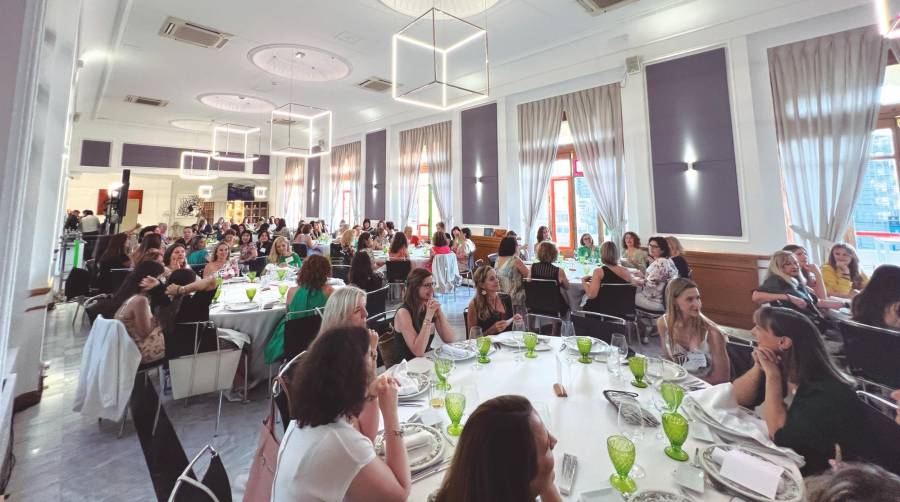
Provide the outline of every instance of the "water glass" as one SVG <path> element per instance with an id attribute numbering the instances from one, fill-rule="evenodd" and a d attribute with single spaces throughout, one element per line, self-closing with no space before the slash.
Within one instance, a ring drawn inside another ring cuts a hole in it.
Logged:
<path id="1" fill-rule="evenodd" d="M 470 340 L 474 340 L 482 336 L 483 332 L 481 328 L 478 326 L 474 326 L 470 328 L 469 327 L 468 339 Z"/>
<path id="2" fill-rule="evenodd" d="M 283 301 L 285 299 L 287 291 L 289 290 L 288 285 L 284 284 L 280 284 L 278 287 L 280 297 Z"/>
<path id="3" fill-rule="evenodd" d="M 486 336 L 481 336 L 476 339 L 476 345 L 478 350 L 479 356 L 477 360 L 479 364 L 486 364 L 491 362 L 491 359 L 487 357 L 491 347 L 491 341 L 490 337 Z"/>
<path id="4" fill-rule="evenodd" d="M 628 476 L 634 463 L 636 455 L 635 445 L 628 438 L 619 435 L 611 436 L 607 439 L 607 447 L 609 456 L 616 472 L 610 476 L 610 483 L 613 488 L 623 494 L 628 494 L 636 491 L 637 487 L 634 479 Z"/>
<path id="5" fill-rule="evenodd" d="M 660 392 L 663 399 L 666 403 L 672 413 L 676 413 L 683 400 L 685 393 L 684 388 L 679 385 L 672 382 L 663 382 L 660 387 Z"/>
<path id="6" fill-rule="evenodd" d="M 530 332 L 526 332 L 523 336 L 523 342 L 525 346 L 526 350 L 525 357 L 530 358 L 536 358 L 537 354 L 535 353 L 535 349 L 538 343 L 538 334 Z"/>
<path id="7" fill-rule="evenodd" d="M 687 419 L 678 413 L 664 413 L 662 416 L 663 429 L 671 445 L 665 448 L 666 455 L 675 460 L 682 461 L 688 460 L 689 456 L 681 447 L 687 438 L 689 427 Z"/>
<path id="8" fill-rule="evenodd" d="M 251 283 L 255 282 L 257 275 L 258 274 L 254 271 L 249 271 L 251 272 L 247 272 L 246 276 Z"/>
<path id="9" fill-rule="evenodd" d="M 628 345 L 627 340 L 624 334 L 614 333 L 611 337 L 611 341 L 610 345 L 614 348 L 618 350 L 622 360 L 627 357 L 628 351 Z"/>
<path id="10" fill-rule="evenodd" d="M 276 269 L 276 275 L 279 281 L 284 281 L 286 276 L 286 270 L 284 269 L 278 268 L 280 269 Z"/>
<path id="11" fill-rule="evenodd" d="M 252 302 L 255 296 L 257 291 L 256 288 L 247 288 L 245 291 L 247 297 L 250 302 Z"/>
<path id="12" fill-rule="evenodd" d="M 591 349 L 593 345 L 593 340 L 589 337 L 585 336 L 581 336 L 577 338 L 577 347 L 581 357 L 578 359 L 580 363 L 589 364 L 593 361 L 589 356 Z"/>
<path id="13" fill-rule="evenodd" d="M 620 355 L 618 351 L 615 347 L 609 347 L 607 350 L 607 355 L 606 362 L 608 371 L 614 378 L 618 378 L 620 374 Z"/>
<path id="14" fill-rule="evenodd" d="M 663 380 L 665 369 L 663 361 L 661 358 L 653 357 L 647 357 L 645 380 L 655 388 L 658 388 L 660 384 Z"/>
<path id="15" fill-rule="evenodd" d="M 447 391 L 443 388 L 439 382 L 432 382 L 430 386 L 430 395 L 429 402 L 431 407 L 438 409 L 444 407 L 445 398 L 447 393 Z"/>
<path id="16" fill-rule="evenodd" d="M 576 334 L 574 327 L 573 321 L 563 321 L 561 327 L 561 335 L 564 339 L 575 336 Z"/>
<path id="17" fill-rule="evenodd" d="M 434 368 L 439 387 L 444 390 L 449 390 L 450 386 L 447 381 L 448 376 L 452 371 L 455 365 L 454 360 L 443 358 L 436 358 L 434 361 Z"/>
<path id="18" fill-rule="evenodd" d="M 635 356 L 628 359 L 628 365 L 635 379 L 630 384 L 639 388 L 645 388 L 649 386 L 643 380 L 646 370 L 647 359 L 642 356 Z"/>
<path id="19" fill-rule="evenodd" d="M 451 423 L 447 428 L 448 434 L 452 436 L 460 436 L 463 426 L 460 424 L 466 405 L 466 398 L 464 394 L 459 392 L 448 392 L 445 397 L 445 406 Z"/>

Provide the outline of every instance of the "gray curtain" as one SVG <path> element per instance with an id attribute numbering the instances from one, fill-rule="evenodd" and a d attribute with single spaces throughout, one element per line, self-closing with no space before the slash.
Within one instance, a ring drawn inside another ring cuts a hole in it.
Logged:
<path id="1" fill-rule="evenodd" d="M 582 163 L 585 179 L 596 203 L 598 211 L 611 235 L 612 242 L 619 243 L 626 229 L 627 219 L 624 162 L 624 142 L 622 118 L 620 84 L 614 83 L 608 85 L 576 92 L 562 96 L 563 106 L 573 137 L 577 157 Z"/>
<path id="2" fill-rule="evenodd" d="M 520 174 L 520 194 L 526 243 L 530 245 L 525 248 L 530 250 L 534 239 L 536 220 L 542 203 L 547 196 L 552 172 L 552 166 L 557 154 L 557 145 L 562 119 L 563 104 L 561 97 L 557 96 L 538 101 L 518 105 L 519 166 Z"/>
<path id="3" fill-rule="evenodd" d="M 864 175 L 871 132 L 875 127 L 880 106 L 879 99 L 886 61 L 886 45 L 874 27 L 865 27 L 768 49 L 768 55 L 781 169 L 792 228 L 806 243 L 813 260 L 822 262 L 831 244 L 840 241 L 850 221 Z"/>
<path id="4" fill-rule="evenodd" d="M 451 176 L 451 122 L 447 121 L 426 126 L 427 133 L 426 148 L 426 157 L 432 185 L 434 198 L 440 214 L 448 228 L 453 228 L 453 215 L 452 206 L 453 200 Z"/>

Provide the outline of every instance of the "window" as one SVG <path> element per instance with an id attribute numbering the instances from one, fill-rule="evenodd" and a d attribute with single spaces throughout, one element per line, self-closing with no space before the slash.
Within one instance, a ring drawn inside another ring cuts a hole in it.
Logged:
<path id="1" fill-rule="evenodd" d="M 433 196 L 429 173 L 427 164 L 423 163 L 420 170 L 416 195 L 416 201 L 411 211 L 409 224 L 418 236 L 429 239 L 433 232 L 435 224 L 442 219 L 441 218 L 436 202 Z"/>
<path id="2" fill-rule="evenodd" d="M 900 264 L 900 188 L 898 188 L 897 152 L 894 135 L 896 124 L 892 127 L 873 130 L 869 151 L 869 158 L 859 197 L 856 203 L 852 220 L 856 243 L 862 265 L 869 273 L 877 264 L 887 263 Z"/>

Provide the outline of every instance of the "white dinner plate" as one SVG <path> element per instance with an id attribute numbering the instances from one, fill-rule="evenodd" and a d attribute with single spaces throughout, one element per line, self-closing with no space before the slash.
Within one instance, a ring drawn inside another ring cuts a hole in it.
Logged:
<path id="1" fill-rule="evenodd" d="M 605 341 L 592 337 L 592 347 L 589 355 L 599 355 L 605 353 L 609 345 Z M 572 337 L 564 337 L 563 342 L 567 345 L 568 349 L 577 354 L 579 353 L 577 345 L 577 335 Z"/>
<path id="2" fill-rule="evenodd" d="M 426 425 L 414 423 L 401 423 L 400 427 L 406 436 L 422 431 L 427 432 L 431 437 L 429 444 L 407 451 L 410 467 L 410 471 L 414 473 L 432 466 L 439 462 L 443 459 L 443 454 L 445 446 L 445 441 L 441 433 L 436 429 Z M 374 448 L 377 455 L 381 457 L 385 457 L 384 435 L 384 431 L 380 430 L 376 435 L 374 442 Z"/>
<path id="3" fill-rule="evenodd" d="M 259 307 L 259 304 L 252 302 L 240 302 L 238 303 L 230 303 L 225 305 L 224 309 L 228 311 L 237 312 L 247 311 L 255 309 Z"/>
<path id="4" fill-rule="evenodd" d="M 491 337 L 493 341 L 505 347 L 515 349 L 525 349 L 524 345 L 521 340 L 517 341 L 515 336 L 524 332 L 508 331 Z M 552 349 L 549 343 L 551 337 L 542 335 L 538 335 L 539 342 L 535 349 L 537 351 L 548 351 Z"/>
<path id="5" fill-rule="evenodd" d="M 663 359 L 663 379 L 666 380 L 675 381 L 680 380 L 688 376 L 687 370 L 673 362 Z M 657 378 L 660 376 L 655 372 L 651 372 L 648 367 L 647 375 L 653 378 Z"/>
<path id="6" fill-rule="evenodd" d="M 630 502 L 691 502 L 691 499 L 675 493 L 659 490 L 646 490 L 636 494 L 629 499 Z"/>
<path id="7" fill-rule="evenodd" d="M 699 460 L 704 471 L 713 479 L 735 493 L 750 500 L 761 502 L 798 502 L 802 500 L 804 495 L 803 480 L 797 477 L 791 469 L 783 468 L 775 498 L 771 499 L 764 496 L 722 476 L 719 472 L 721 466 L 712 459 L 712 453 L 716 447 L 726 452 L 733 449 L 737 449 L 747 454 L 774 465 L 778 465 L 751 450 L 732 445 L 714 444 L 707 447 L 700 451 Z"/>
<path id="8" fill-rule="evenodd" d="M 430 381 L 429 374 L 408 372 L 407 375 L 417 381 L 417 390 L 413 393 L 402 395 L 398 395 L 398 399 L 402 401 L 415 398 L 421 395 L 429 389 Z"/>
<path id="9" fill-rule="evenodd" d="M 443 345 L 434 350 L 435 356 L 456 361 L 465 361 L 474 358 L 479 354 L 474 344 L 474 340 L 465 340 Z M 450 345 L 457 349 L 465 350 L 466 354 L 464 355 L 458 355 L 449 353 L 443 348 L 447 345 Z M 492 346 L 487 355 L 490 355 L 496 352 L 496 349 Z"/>

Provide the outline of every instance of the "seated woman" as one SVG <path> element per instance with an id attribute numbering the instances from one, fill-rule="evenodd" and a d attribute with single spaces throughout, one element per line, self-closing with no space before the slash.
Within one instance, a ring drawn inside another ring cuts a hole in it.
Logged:
<path id="1" fill-rule="evenodd" d="M 630 284 L 632 281 L 632 277 L 628 269 L 618 264 L 618 251 L 615 244 L 611 241 L 605 241 L 600 247 L 600 259 L 602 266 L 594 269 L 591 276 L 582 277 L 582 283 L 584 287 L 586 301 L 583 306 L 585 310 L 596 312 L 604 312 L 604 306 L 598 303 L 597 298 L 601 287 L 605 284 Z"/>
<path id="2" fill-rule="evenodd" d="M 410 360 L 416 357 L 422 357 L 431 347 L 435 328 L 443 343 L 450 343 L 455 340 L 451 326 L 438 301 L 433 298 L 434 292 L 434 284 L 431 272 L 423 268 L 417 268 L 412 270 L 407 280 L 407 287 L 403 299 L 403 303 L 397 311 L 394 318 L 394 327 L 395 333 L 401 335 L 394 337 L 400 359 Z"/>
<path id="3" fill-rule="evenodd" d="M 458 267 L 460 271 L 469 271 L 469 257 L 475 252 L 476 246 L 471 239 L 471 230 L 468 228 L 461 229 L 455 226 L 451 232 L 453 235 L 453 241 L 451 248 L 457 257 Z"/>
<path id="4" fill-rule="evenodd" d="M 475 295 L 468 305 L 468 315 L 465 324 L 470 327 L 479 326 L 482 330 L 483 335 L 493 335 L 509 330 L 513 323 L 507 321 L 508 319 L 521 320 L 521 316 L 513 314 L 513 308 L 510 296 L 500 293 L 500 282 L 496 273 L 491 266 L 481 266 L 474 272 L 473 279 L 475 286 Z"/>
<path id="5" fill-rule="evenodd" d="M 230 253 L 228 244 L 224 242 L 219 242 L 214 248 L 210 256 L 210 260 L 203 271 L 203 278 L 214 276 L 218 276 L 225 279 L 239 276 L 239 270 L 237 265 L 230 258 Z"/>
<path id="6" fill-rule="evenodd" d="M 815 476 L 810 477 L 805 480 L 806 502 L 897 502 L 900 498 L 900 477 L 877 465 L 868 463 L 849 462 L 838 464 L 832 469 Z"/>
<path id="7" fill-rule="evenodd" d="M 326 283 L 331 277 L 331 265 L 327 258 L 319 255 L 312 255 L 306 259 L 297 276 L 297 286 L 290 288 L 287 293 L 286 302 L 288 306 L 287 313 L 292 313 L 306 311 L 325 306 L 327 299 L 331 294 L 334 288 Z M 286 316 L 280 322 L 265 348 L 265 359 L 267 364 L 271 364 L 284 357 L 284 335 Z M 293 319 L 307 317 L 309 313 L 293 315 Z"/>
<path id="8" fill-rule="evenodd" d="M 503 395 L 483 402 L 469 417 L 462 432 L 449 469 L 435 498 L 435 502 L 526 501 L 533 501 L 540 497 L 541 502 L 561 502 L 562 498 L 554 482 L 554 459 L 553 450 L 557 442 L 556 438 L 548 431 L 540 416 L 525 397 L 513 395 Z"/>
<path id="9" fill-rule="evenodd" d="M 190 248 L 190 253 L 188 254 L 187 261 L 188 265 L 201 265 L 207 263 L 207 257 L 208 253 L 206 249 L 206 242 L 203 236 L 194 236 L 188 244 Z"/>
<path id="10" fill-rule="evenodd" d="M 383 223 L 379 221 L 379 226 L 372 232 L 373 244 L 376 249 L 382 249 L 385 247 L 389 246 L 390 242 L 387 237 L 386 231 L 383 227 Z"/>
<path id="11" fill-rule="evenodd" d="M 361 252 L 355 254 L 352 259 L 348 276 L 350 284 L 357 286 L 367 292 L 374 291 L 384 286 L 384 278 L 379 274 L 374 271 L 369 253 Z"/>
<path id="12" fill-rule="evenodd" d="M 650 238 L 648 246 L 651 263 L 646 269 L 644 277 L 636 277 L 633 281 L 638 287 L 635 297 L 635 305 L 644 309 L 662 313 L 665 309 L 663 302 L 663 295 L 666 284 L 672 279 L 678 277 L 678 271 L 669 257 L 670 253 L 667 240 L 662 237 L 655 236 Z"/>
<path id="13" fill-rule="evenodd" d="M 568 289 L 570 285 L 564 270 L 553 264 L 558 259 L 558 250 L 556 244 L 546 239 L 537 246 L 537 254 L 536 256 L 539 261 L 531 265 L 530 276 L 533 279 L 540 279 L 554 281 L 560 289 Z M 561 305 L 567 308 L 568 302 L 565 296 L 559 291 Z"/>
<path id="14" fill-rule="evenodd" d="M 362 232 L 357 239 L 357 249 L 355 254 L 363 253 L 368 255 L 372 266 L 373 271 L 377 270 L 384 263 L 375 259 L 374 250 L 379 248 L 371 233 L 367 232 Z"/>
<path id="15" fill-rule="evenodd" d="M 398 232 L 394 234 L 389 250 L 388 257 L 388 261 L 406 261 L 410 260 L 407 237 L 404 233 Z"/>
<path id="16" fill-rule="evenodd" d="M 111 279 L 110 270 L 116 269 L 131 268 L 132 264 L 131 260 L 126 252 L 126 248 L 128 241 L 128 236 L 124 233 L 118 233 L 109 238 L 105 249 L 98 261 L 99 275 L 98 273 L 97 283 L 102 293 L 111 293 L 115 291 L 119 285 L 113 284 L 114 280 Z"/>
<path id="17" fill-rule="evenodd" d="M 165 272 L 164 274 L 167 278 L 173 271 L 186 268 L 190 268 L 187 262 L 187 254 L 185 246 L 183 244 L 177 243 L 168 247 L 163 257 L 163 262 L 165 266 Z"/>
<path id="18" fill-rule="evenodd" d="M 258 255 L 257 247 L 253 241 L 253 234 L 248 230 L 246 230 L 240 234 L 240 249 L 239 264 L 248 265 L 254 261 Z"/>
<path id="19" fill-rule="evenodd" d="M 865 274 L 860 268 L 859 260 L 854 248 L 846 244 L 838 243 L 833 246 L 829 252 L 828 263 L 822 267 L 822 275 L 828 295 L 841 298 L 853 298 L 867 285 L 868 279 Z"/>
<path id="20" fill-rule="evenodd" d="M 160 235 L 154 232 L 150 232 L 145 235 L 141 241 L 140 245 L 137 250 L 134 251 L 130 257 L 132 264 L 136 264 L 142 261 L 143 256 L 151 249 L 155 249 L 163 251 L 162 241 Z"/>
<path id="21" fill-rule="evenodd" d="M 691 270 L 689 265 L 685 258 L 682 255 L 684 251 L 683 245 L 681 244 L 680 240 L 673 236 L 669 236 L 665 238 L 669 246 L 671 255 L 670 257 L 678 272 L 678 276 L 684 278 L 691 278 Z"/>
<path id="22" fill-rule="evenodd" d="M 405 226 L 403 232 L 406 236 L 409 243 L 414 246 L 418 246 L 420 244 L 420 240 L 418 236 L 413 235 L 413 230 L 411 226 Z"/>
<path id="23" fill-rule="evenodd" d="M 634 232 L 629 231 L 624 234 L 622 243 L 623 247 L 623 252 L 621 260 L 622 265 L 627 267 L 636 269 L 641 272 L 645 271 L 648 265 L 648 253 L 641 248 L 641 241 L 639 236 Z"/>
<path id="24" fill-rule="evenodd" d="M 303 363 L 297 367 L 288 390 L 294 419 L 288 425 L 280 444 L 271 497 L 272 502 L 362 500 L 405 501 L 409 495 L 411 481 L 408 461 L 397 409 L 398 384 L 388 376 L 376 377 L 377 338 L 363 328 L 345 326 L 323 332 L 310 347 Z M 375 454 L 373 444 L 379 421 L 376 412 L 367 425 L 363 415 L 366 407 L 379 407 L 384 425 L 384 461 Z M 357 419 L 359 430 L 351 422 Z"/>
<path id="25" fill-rule="evenodd" d="M 854 390 L 855 381 L 836 366 L 827 353 L 817 328 L 807 317 L 794 310 L 777 307 L 761 307 L 754 315 L 755 324 L 752 333 L 759 344 L 753 353 L 754 366 L 732 384 L 737 404 L 752 408 L 762 402 L 762 415 L 770 436 L 777 445 L 791 448 L 806 459 L 806 465 L 800 470 L 804 476 L 813 475 L 829 468 L 828 460 L 834 458 L 836 444 L 840 446 L 845 460 L 859 458 L 870 440 L 861 422 L 862 410 Z M 789 394 L 793 395 L 790 406 L 784 403 Z"/>
<path id="26" fill-rule="evenodd" d="M 857 322 L 863 323 L 868 325 L 900 331 L 900 266 L 885 264 L 876 268 L 866 288 L 852 299 L 852 319 Z"/>
<path id="27" fill-rule="evenodd" d="M 298 233 L 295 235 L 293 243 L 296 244 L 303 244 L 307 246 L 307 249 L 312 249 L 316 246 L 313 238 L 311 234 L 311 225 L 307 224 L 302 224 L 298 229 Z"/>
<path id="28" fill-rule="evenodd" d="M 536 238 L 536 242 L 534 245 L 534 253 L 537 257 L 539 247 L 541 243 L 547 241 L 551 241 L 551 236 L 549 228 L 545 226 L 540 226 L 537 231 Z"/>
<path id="29" fill-rule="evenodd" d="M 345 265 L 350 263 L 355 252 L 354 247 L 355 234 L 354 234 L 353 230 L 347 230 L 342 233 L 340 237 L 341 254 Z"/>
<path id="30" fill-rule="evenodd" d="M 141 285 L 142 281 L 148 277 L 156 278 L 164 273 L 163 265 L 154 261 L 146 261 L 137 265 L 134 270 L 126 278 L 112 300 L 110 308 L 116 307 L 114 318 L 124 324 L 129 335 L 135 342 L 141 354 L 141 363 L 149 363 L 162 359 L 165 355 L 165 343 L 162 331 L 151 311 L 151 306 L 148 292 L 153 288 L 152 284 Z"/>
<path id="31" fill-rule="evenodd" d="M 685 278 L 676 278 L 671 281 L 667 288 L 666 314 L 657 319 L 657 326 L 660 337 L 660 343 L 664 356 L 680 365 L 691 374 L 714 385 L 729 381 L 731 368 L 726 348 L 725 338 L 715 323 L 702 314 L 700 292 L 695 282 Z"/>
<path id="32" fill-rule="evenodd" d="M 225 230 L 222 242 L 227 244 L 229 248 L 229 252 L 239 252 L 237 232 L 233 229 Z"/>
<path id="33" fill-rule="evenodd" d="M 271 251 L 272 243 L 271 237 L 267 231 L 261 231 L 258 236 L 258 239 L 256 244 L 257 250 L 257 256 L 268 256 L 269 252 Z"/>
<path id="34" fill-rule="evenodd" d="M 432 270 L 433 259 L 436 255 L 451 254 L 453 253 L 446 238 L 446 234 L 442 231 L 437 231 L 433 234 L 432 241 L 432 246 L 429 252 L 429 260 L 425 265 L 425 269 Z"/>
<path id="35" fill-rule="evenodd" d="M 301 267 L 303 261 L 298 254 L 293 252 L 287 238 L 280 236 L 275 239 L 268 257 L 268 263 L 281 267 L 285 267 L 290 266 L 296 268 Z"/>
<path id="36" fill-rule="evenodd" d="M 495 263 L 495 267 L 502 291 L 510 296 L 513 307 L 525 307 L 524 279 L 530 277 L 531 272 L 519 256 L 518 243 L 515 236 L 506 235 L 501 241 L 498 248 L 498 256 Z"/>
<path id="37" fill-rule="evenodd" d="M 804 247 L 794 244 L 788 244 L 782 248 L 782 250 L 792 252 L 797 259 L 800 266 L 800 273 L 803 277 L 807 285 L 815 294 L 819 298 L 826 298 L 828 297 L 821 271 L 816 264 L 809 262 L 809 256 L 807 251 Z"/>
<path id="38" fill-rule="evenodd" d="M 337 327 L 346 326 L 366 327 L 368 315 L 366 308 L 366 292 L 354 286 L 346 286 L 336 290 L 328 297 L 322 316 L 322 321 L 319 332 L 320 334 Z"/>
<path id="39" fill-rule="evenodd" d="M 581 237 L 579 241 L 580 246 L 577 249 L 576 254 L 579 261 L 596 262 L 601 260 L 600 251 L 600 247 L 595 245 L 592 236 L 588 233 L 584 233 Z"/>

